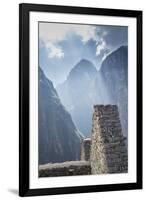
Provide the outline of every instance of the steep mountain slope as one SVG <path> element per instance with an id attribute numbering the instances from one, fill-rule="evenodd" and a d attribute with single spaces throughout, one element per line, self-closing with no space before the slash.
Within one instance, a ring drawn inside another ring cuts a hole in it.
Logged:
<path id="1" fill-rule="evenodd" d="M 79 129 L 85 136 L 89 136 L 91 133 L 92 113 L 93 105 L 96 103 L 94 95 L 95 95 L 93 88 L 94 84 L 94 80 L 97 74 L 97 71 L 93 64 L 89 61 L 85 59 L 83 59 L 73 67 L 68 76 L 66 80 L 63 84 L 57 86 L 57 90 L 61 99 L 61 100 L 71 115 L 75 123 Z"/>
<path id="2" fill-rule="evenodd" d="M 79 160 L 80 156 L 80 145 L 81 135 L 74 124 L 70 115 L 62 104 L 54 87 L 51 81 L 47 79 L 40 67 L 39 68 L 39 97 L 38 101 L 39 117 L 39 164 L 51 163 L 58 162 L 62 162 L 72 160 Z"/>
<path id="3" fill-rule="evenodd" d="M 113 52 L 109 55 L 107 57 L 103 62 L 100 71 L 100 83 L 102 82 L 104 90 L 107 96 L 107 98 L 105 98 L 105 104 L 117 104 L 119 108 L 121 121 L 124 135 L 127 136 L 128 126 L 128 77 L 128 47 L 126 46 L 122 46 Z M 99 78 L 97 77 L 95 85 L 96 89 L 99 84 Z M 97 95 L 97 100 L 98 98 L 98 93 Z"/>

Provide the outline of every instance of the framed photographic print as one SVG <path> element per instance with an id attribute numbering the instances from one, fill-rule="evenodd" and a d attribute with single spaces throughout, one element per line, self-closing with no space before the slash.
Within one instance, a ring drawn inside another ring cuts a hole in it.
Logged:
<path id="1" fill-rule="evenodd" d="M 20 196 L 44 195 L 108 191 L 136 189 L 142 189 L 142 11 L 108 9 L 98 8 L 76 7 L 49 5 L 29 4 L 20 4 L 19 10 L 20 50 L 20 80 L 19 84 L 20 92 L 19 120 L 20 130 L 19 143 L 20 147 L 19 152 L 19 192 Z"/>

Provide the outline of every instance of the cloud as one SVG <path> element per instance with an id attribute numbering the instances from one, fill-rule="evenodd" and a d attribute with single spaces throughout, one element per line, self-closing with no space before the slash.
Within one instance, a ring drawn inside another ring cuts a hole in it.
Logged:
<path id="1" fill-rule="evenodd" d="M 75 24 L 55 23 L 45 23 L 41 22 L 40 24 L 39 22 L 39 36 L 40 40 L 42 40 L 45 46 L 48 50 L 48 57 L 51 58 L 63 58 L 65 54 L 65 48 L 64 50 L 62 46 L 61 43 L 70 39 L 70 36 L 73 36 L 74 38 L 79 37 L 82 44 L 83 45 L 87 44 L 90 40 L 94 41 L 96 45 L 95 55 L 99 58 L 105 57 L 105 53 L 107 49 L 111 51 L 113 47 L 119 46 L 121 42 L 121 44 L 126 43 L 127 33 L 127 28 L 120 27 L 116 26 L 107 26 L 83 25 Z"/>
<path id="2" fill-rule="evenodd" d="M 63 40 L 64 40 L 65 37 L 68 30 L 68 26 L 64 26 L 64 24 L 54 23 L 39 23 L 39 37 L 42 41 L 46 42 L 50 41 L 51 42 L 57 42 Z"/>
<path id="3" fill-rule="evenodd" d="M 84 25 L 80 26 L 82 25 L 79 26 L 77 25 L 73 27 L 73 32 L 74 30 L 75 34 L 80 36 L 81 38 L 83 43 L 85 44 L 87 42 L 91 39 L 96 41 L 97 37 L 96 39 L 96 27 L 94 26 L 86 25 L 82 26 Z"/>
<path id="4" fill-rule="evenodd" d="M 62 58 L 64 57 L 64 53 L 62 48 L 60 47 L 58 43 L 64 40 L 68 40 L 67 39 L 70 33 L 81 37 L 81 41 L 85 44 L 90 40 L 93 39 L 91 40 L 97 41 L 96 27 L 92 25 L 93 26 L 87 25 L 80 25 L 72 24 L 46 23 L 39 23 L 39 37 L 42 42 L 43 40 L 43 42 L 46 47 L 48 51 L 48 57 L 51 58 L 55 57 L 58 58 Z"/>
<path id="5" fill-rule="evenodd" d="M 88 41 L 92 38 L 92 39 L 96 39 L 96 28 L 95 26 L 85 25 L 68 24 L 50 23 L 40 23 L 39 26 L 39 38 L 45 42 L 49 41 L 54 42 L 58 42 L 64 40 L 66 40 L 66 38 L 69 33 L 73 33 L 80 36 L 83 42 L 87 42 Z"/>
<path id="6" fill-rule="evenodd" d="M 63 58 L 64 57 L 64 53 L 62 49 L 60 47 L 54 46 L 56 45 L 50 42 L 47 42 L 46 46 L 48 54 L 49 59 L 50 58 L 55 58 L 53 57 L 59 58 Z"/>
<path id="7" fill-rule="evenodd" d="M 106 43 L 104 39 L 102 38 L 101 40 L 97 42 L 96 53 L 97 57 L 98 56 L 101 54 L 101 50 L 102 52 L 106 47 Z"/>

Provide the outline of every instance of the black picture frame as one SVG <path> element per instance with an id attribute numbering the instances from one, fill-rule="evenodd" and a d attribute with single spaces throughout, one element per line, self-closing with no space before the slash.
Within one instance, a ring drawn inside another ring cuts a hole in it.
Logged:
<path id="1" fill-rule="evenodd" d="M 48 195 L 62 194 L 77 193 L 100 192 L 105 191 L 128 190 L 137 189 L 142 189 L 142 11 L 131 10 L 109 9 L 98 8 L 76 7 L 65 6 L 51 5 L 29 4 L 20 4 L 19 7 L 19 132 L 20 130 L 19 137 L 19 195 L 24 197 L 25 196 Z M 65 13 L 94 15 L 98 15 L 122 17 L 132 17 L 136 18 L 137 26 L 137 98 L 136 96 L 137 102 L 137 182 L 133 183 L 113 184 L 103 185 L 77 186 L 73 187 L 49 188 L 37 189 L 30 189 L 29 180 L 29 142 L 29 12 L 31 11 Z"/>

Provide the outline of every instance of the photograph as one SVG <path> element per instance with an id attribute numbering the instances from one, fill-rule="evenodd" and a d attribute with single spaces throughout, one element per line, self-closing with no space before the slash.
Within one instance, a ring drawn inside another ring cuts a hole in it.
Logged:
<path id="1" fill-rule="evenodd" d="M 119 173 L 128 173 L 128 26 L 122 26 L 98 25 L 83 24 L 38 22 L 39 57 L 38 62 L 38 136 L 39 150 L 38 161 L 39 177 L 68 176 Z"/>
<path id="2" fill-rule="evenodd" d="M 19 192 L 19 196 L 30 196 L 62 194 L 96 192 L 142 189 L 142 11 L 102 8 L 35 4 L 26 4 L 24 3 L 19 5 L 19 71 L 19 86 L 20 90 L 19 103 Z"/>

